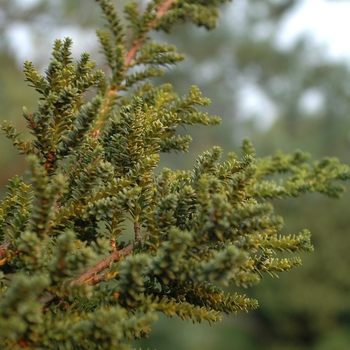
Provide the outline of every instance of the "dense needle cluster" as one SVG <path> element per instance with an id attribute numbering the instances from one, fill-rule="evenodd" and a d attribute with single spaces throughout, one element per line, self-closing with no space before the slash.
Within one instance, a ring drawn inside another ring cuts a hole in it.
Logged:
<path id="1" fill-rule="evenodd" d="M 288 197 L 316 191 L 337 198 L 344 190 L 336 181 L 349 179 L 349 168 L 332 157 L 310 163 L 308 154 L 299 151 L 292 154 L 277 153 L 271 157 L 257 158 L 253 146 L 248 140 L 244 141 L 239 155 L 230 153 L 223 162 L 221 148 L 215 147 L 200 155 L 190 171 L 175 171 L 157 168 L 161 152 L 187 152 L 191 138 L 177 134 L 178 126 L 199 124 L 216 126 L 221 118 L 208 116 L 201 108 L 211 102 L 193 85 L 187 95 L 179 98 L 170 85 L 152 86 L 151 78 L 163 74 L 163 68 L 185 59 L 174 46 L 149 40 L 148 34 L 152 30 L 170 31 L 174 25 L 188 20 L 207 29 L 215 28 L 218 13 L 217 6 L 226 0 L 150 0 L 142 12 L 135 3 L 126 4 L 125 11 L 128 27 L 123 26 L 110 0 L 99 0 L 99 4 L 107 21 L 107 29 L 96 31 L 110 71 L 97 70 L 86 52 L 77 62 L 72 62 L 70 38 L 55 41 L 51 61 L 44 75 L 39 74 L 31 62 L 25 62 L 24 71 L 27 81 L 40 95 L 37 109 L 31 112 L 24 109 L 23 114 L 33 137 L 27 140 L 17 132 L 14 126 L 5 121 L 2 128 L 18 150 L 28 158 L 28 176 L 24 179 L 17 175 L 11 179 L 5 196 L 0 205 L 0 284 L 0 349 L 129 349 L 128 340 L 147 337 L 159 312 L 195 322 L 219 322 L 224 314 L 231 314 L 257 307 L 257 301 L 235 292 L 228 294 L 220 287 L 230 285 L 247 287 L 259 283 L 265 273 L 274 276 L 301 264 L 299 257 L 289 254 L 312 250 L 309 231 L 305 230 L 292 236 L 281 236 L 282 218 L 274 215 L 271 199 Z M 130 222 L 134 238 L 125 242 L 125 233 Z M 126 31 L 132 32 L 132 39 L 126 39 Z"/>

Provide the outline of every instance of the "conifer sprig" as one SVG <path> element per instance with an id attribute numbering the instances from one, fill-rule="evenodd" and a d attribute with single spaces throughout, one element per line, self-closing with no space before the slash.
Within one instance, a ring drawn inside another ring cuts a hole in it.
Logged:
<path id="1" fill-rule="evenodd" d="M 10 180 L 7 194 L 0 204 L 0 345 L 3 349 L 37 348 L 106 349 L 130 349 L 128 340 L 148 337 L 157 312 L 195 322 L 220 322 L 223 313 L 232 314 L 257 307 L 257 301 L 237 293 L 236 286 L 248 287 L 260 282 L 264 275 L 276 276 L 302 264 L 296 253 L 313 251 L 308 230 L 289 236 L 280 236 L 283 219 L 275 215 L 270 199 L 317 192 L 338 198 L 344 190 L 339 182 L 350 178 L 350 168 L 331 157 L 310 164 L 308 155 L 299 151 L 291 155 L 278 152 L 273 157 L 258 158 L 250 141 L 243 140 L 241 156 L 232 153 L 222 162 L 222 148 L 214 147 L 200 155 L 190 171 L 157 170 L 161 152 L 187 152 L 191 138 L 176 134 L 180 125 L 217 125 L 221 118 L 210 117 L 197 108 L 209 105 L 209 99 L 202 97 L 198 87 L 191 87 L 187 96 L 179 98 L 169 83 L 155 88 L 148 80 L 163 66 L 175 64 L 183 59 L 172 46 L 152 42 L 147 35 L 151 29 L 170 31 L 174 24 L 190 19 L 196 24 L 210 29 L 215 26 L 218 14 L 217 6 L 226 0 L 187 1 L 150 0 L 142 14 L 134 3 L 127 5 L 126 12 L 133 35 L 131 46 L 127 46 L 124 27 L 110 0 L 99 0 L 100 5 L 108 23 L 108 29 L 97 32 L 104 56 L 111 69 L 109 76 L 97 69 L 86 53 L 75 64 L 70 52 L 72 43 L 70 39 L 55 41 L 51 63 L 43 76 L 39 73 L 31 62 L 26 62 L 24 71 L 28 82 L 41 96 L 35 112 L 22 112 L 34 139 L 25 140 L 10 123 L 4 122 L 3 129 L 19 151 L 28 155 L 29 179 L 24 180 L 17 176 Z M 133 230 L 130 240 L 126 238 L 126 223 L 131 223 Z M 231 286 L 232 292 L 226 293 L 220 285 Z M 85 95 L 95 91 L 87 103 Z M 274 179 L 283 174 L 283 181 Z"/>

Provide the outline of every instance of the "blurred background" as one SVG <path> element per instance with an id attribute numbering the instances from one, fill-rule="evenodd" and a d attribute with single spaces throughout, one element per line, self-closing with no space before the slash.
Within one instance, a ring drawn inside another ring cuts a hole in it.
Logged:
<path id="1" fill-rule="evenodd" d="M 185 131 L 194 137 L 190 154 L 162 157 L 162 166 L 174 168 L 190 168 L 197 155 L 215 145 L 221 146 L 226 152 L 237 151 L 243 138 L 250 137 L 260 157 L 270 154 L 279 149 L 289 153 L 297 149 L 310 152 L 315 159 L 325 156 L 335 156 L 350 165 L 350 41 L 350 1 L 320 0 L 236 0 L 223 6 L 218 29 L 209 33 L 192 25 L 179 26 L 168 36 L 157 33 L 153 35 L 157 40 L 174 43 L 179 51 L 187 55 L 187 61 L 170 70 L 155 83 L 170 82 L 181 96 L 194 84 L 199 86 L 204 96 L 213 99 L 208 113 L 224 118 L 220 127 L 190 128 Z M 260 285 L 240 292 L 259 299 L 260 308 L 247 314 L 225 317 L 222 323 L 214 326 L 187 323 L 175 318 L 170 320 L 163 318 L 154 326 L 149 340 L 134 343 L 136 348 L 185 350 L 189 349 L 282 350 L 344 350 L 350 347 L 350 260 L 349 213 L 350 195 L 349 191 L 341 200 L 333 200 L 317 195 L 309 195 L 302 198 L 274 202 L 276 212 L 285 218 L 284 234 L 295 234 L 305 227 L 312 231 L 315 253 L 303 255 L 303 266 L 276 279 L 266 276 Z M 90 52 L 100 67 L 104 66 L 94 31 L 104 25 L 95 1 L 49 0 L 0 0 L 0 117 L 16 124 L 19 131 L 26 133 L 26 125 L 21 115 L 22 105 L 30 111 L 36 107 L 38 97 L 34 89 L 26 87 L 22 70 L 23 60 L 31 60 L 42 73 L 48 63 L 54 39 L 70 36 L 74 43 L 73 53 L 78 58 L 83 51 Z M 26 166 L 23 158 L 16 153 L 9 140 L 2 135 L 0 139 L 1 189 L 14 174 L 23 174 Z M 115 0 L 116 7 L 121 10 L 125 0 Z"/>

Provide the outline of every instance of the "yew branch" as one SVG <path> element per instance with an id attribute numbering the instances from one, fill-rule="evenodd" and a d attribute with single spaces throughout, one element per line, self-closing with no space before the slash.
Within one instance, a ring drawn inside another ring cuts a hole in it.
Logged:
<path id="1" fill-rule="evenodd" d="M 125 68 L 123 73 L 124 77 L 128 71 L 140 48 L 147 39 L 147 32 L 145 35 L 136 42 L 128 51 L 125 56 Z M 171 6 L 176 0 L 165 0 L 157 9 L 156 14 L 156 18 L 150 23 L 149 27 L 149 31 L 155 28 L 158 20 L 166 14 Z M 108 109 L 113 103 L 113 98 L 117 92 L 121 89 L 123 85 L 121 84 L 117 86 L 109 89 L 107 94 L 107 98 L 105 100 L 104 107 L 102 107 L 102 111 Z M 99 129 L 94 130 L 93 137 L 97 137 L 104 124 L 104 121 L 99 121 L 96 123 Z"/>

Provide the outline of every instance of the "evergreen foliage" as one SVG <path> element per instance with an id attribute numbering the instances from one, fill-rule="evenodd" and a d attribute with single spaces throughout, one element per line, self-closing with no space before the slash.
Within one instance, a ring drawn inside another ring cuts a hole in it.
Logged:
<path id="1" fill-rule="evenodd" d="M 14 126 L 5 121 L 2 127 L 20 153 L 26 154 L 28 159 L 28 178 L 16 176 L 11 179 L 0 209 L 1 238 L 0 253 L 1 276 L 0 323 L 0 344 L 2 349 L 130 349 L 127 340 L 147 337 L 158 312 L 196 322 L 218 323 L 224 315 L 258 307 L 257 301 L 238 293 L 227 294 L 221 286 L 233 285 L 247 287 L 259 283 L 266 273 L 272 276 L 300 265 L 300 257 L 291 254 L 313 250 L 308 230 L 288 236 L 279 235 L 284 220 L 274 214 L 271 199 L 298 196 L 307 193 L 318 192 L 333 197 L 340 197 L 344 189 L 337 181 L 350 179 L 350 168 L 332 157 L 311 163 L 309 155 L 300 151 L 290 154 L 277 153 L 270 157 L 258 158 L 252 145 L 247 139 L 243 142 L 240 155 L 231 153 L 222 161 L 222 149 L 215 147 L 199 156 L 195 165 L 188 171 L 158 170 L 160 153 L 187 152 L 191 138 L 176 133 L 180 126 L 200 124 L 217 126 L 221 118 L 206 115 L 201 109 L 211 102 L 193 85 L 186 96 L 179 97 L 169 84 L 154 87 L 148 79 L 163 74 L 163 68 L 185 59 L 173 46 L 148 40 L 151 29 L 170 32 L 174 25 L 189 20 L 208 29 L 215 28 L 218 13 L 217 6 L 226 0 L 151 0 L 141 12 L 136 3 L 129 3 L 124 10 L 130 27 L 124 28 L 110 0 L 98 0 L 107 22 L 107 29 L 96 32 L 111 73 L 95 70 L 95 65 L 85 52 L 75 64 L 71 56 L 71 39 L 57 40 L 54 44 L 51 61 L 44 75 L 40 74 L 31 62 L 24 62 L 26 81 L 41 95 L 35 112 L 22 111 L 34 138 L 26 140 Z M 123 241 L 128 221 L 132 223 L 134 237 L 129 241 Z M 87 96 L 92 90 L 96 92 L 89 102 Z M 126 31 L 131 31 L 133 37 L 127 39 Z"/>

